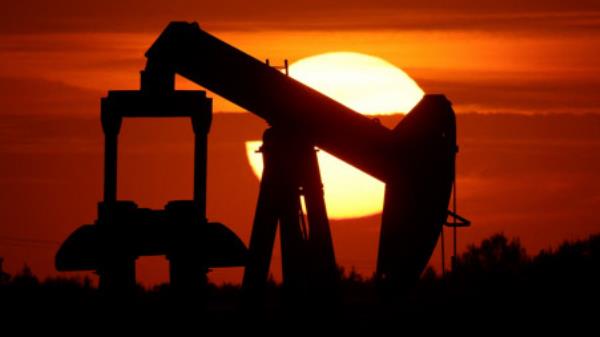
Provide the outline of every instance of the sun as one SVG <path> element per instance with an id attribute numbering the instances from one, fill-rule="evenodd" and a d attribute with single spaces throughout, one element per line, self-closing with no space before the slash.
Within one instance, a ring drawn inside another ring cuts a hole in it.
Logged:
<path id="1" fill-rule="evenodd" d="M 423 90 L 401 69 L 381 58 L 364 54 L 352 52 L 332 52 L 305 58 L 291 65 L 289 71 L 291 77 L 313 88 L 356 111 L 366 115 L 385 115 L 408 112 L 420 101 L 424 94 Z"/>
<path id="2" fill-rule="evenodd" d="M 289 70 L 290 76 L 356 111 L 366 115 L 387 115 L 409 112 L 422 98 L 424 93 L 414 80 L 399 68 L 381 58 L 354 52 L 331 52 L 302 59 L 290 65 Z M 376 214 L 382 211 L 385 184 L 320 149 L 318 157 L 324 188 L 326 206 L 329 217 L 333 219 L 340 219 L 362 217 Z M 248 141 L 246 145 L 247 157 L 255 175 L 260 178 L 262 174 L 263 164 L 261 154 L 256 152 L 262 141 Z"/>

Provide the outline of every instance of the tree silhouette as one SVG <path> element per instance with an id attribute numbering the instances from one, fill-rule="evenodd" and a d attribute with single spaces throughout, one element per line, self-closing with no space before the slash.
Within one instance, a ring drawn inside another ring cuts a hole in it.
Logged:
<path id="1" fill-rule="evenodd" d="M 455 269 L 456 273 L 471 274 L 487 274 L 493 276 L 497 276 L 501 274 L 514 274 L 520 272 L 530 260 L 525 250 L 521 245 L 519 239 L 513 239 L 509 241 L 503 233 L 498 233 L 487 239 L 483 240 L 479 246 L 471 245 L 461 257 L 457 259 Z"/>
<path id="2" fill-rule="evenodd" d="M 6 284 L 10 279 L 10 275 L 3 270 L 3 264 L 4 260 L 1 256 L 0 259 L 0 286 Z"/>
<path id="3" fill-rule="evenodd" d="M 444 276 L 437 275 L 432 268 L 425 271 L 404 302 L 390 310 L 379 301 L 375 283 L 372 278 L 365 278 L 352 269 L 345 271 L 339 268 L 342 297 L 340 306 L 326 314 L 332 325 L 336 320 L 355 323 L 366 326 L 374 322 L 396 322 L 399 313 L 418 315 L 429 318 L 454 316 L 459 317 L 510 317 L 559 313 L 563 315 L 578 315 L 600 302 L 600 234 L 584 240 L 564 243 L 554 250 L 546 250 L 533 257 L 529 257 L 518 239 L 509 239 L 500 232 L 476 245 L 471 245 L 457 260 L 455 269 Z M 13 277 L 0 284 L 0 303 L 6 308 L 37 308 L 41 314 L 51 312 L 59 306 L 72 308 L 73 311 L 91 313 L 119 310 L 141 316 L 145 313 L 174 315 L 178 306 L 172 299 L 168 284 L 148 289 L 139 289 L 133 302 L 127 306 L 106 302 L 89 278 L 85 279 L 49 278 L 40 282 L 28 266 L 24 266 L 22 270 Z M 212 285 L 208 286 L 207 303 L 201 316 L 209 323 L 211 319 L 219 322 L 242 321 L 246 316 L 240 309 L 241 290 L 239 285 Z M 268 313 L 255 312 L 253 317 L 266 324 L 276 323 L 285 313 L 281 308 L 281 285 L 271 279 L 267 291 Z"/>

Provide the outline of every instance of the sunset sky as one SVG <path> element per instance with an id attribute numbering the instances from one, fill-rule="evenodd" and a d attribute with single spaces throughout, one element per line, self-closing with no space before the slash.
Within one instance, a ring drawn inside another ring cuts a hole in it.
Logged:
<path id="1" fill-rule="evenodd" d="M 600 74 L 600 1 L 403 1 L 233 1 L 63 1 L 23 0 L 4 4 L 0 16 L 0 255 L 5 258 L 5 268 L 12 273 L 27 263 L 41 276 L 54 275 L 53 258 L 59 243 L 78 226 L 94 221 L 96 204 L 101 199 L 102 137 L 99 121 L 99 100 L 109 90 L 139 88 L 139 72 L 145 65 L 144 53 L 169 21 L 197 21 L 203 29 L 261 60 L 268 58 L 276 64 L 334 51 L 349 51 L 378 56 L 407 72 L 426 93 L 445 93 L 454 104 L 458 119 L 460 153 L 458 159 L 459 212 L 474 221 L 472 228 L 460 230 L 459 249 L 497 232 L 520 238 L 531 254 L 564 241 L 600 232 L 600 221 L 593 212 L 600 207 Z M 119 198 L 136 200 L 141 206 L 162 207 L 167 200 L 191 197 L 192 134 L 188 121 L 160 122 L 126 122 L 122 131 Z M 215 100 L 215 118 L 209 144 L 209 217 L 228 225 L 247 243 L 259 184 L 245 158 L 245 142 L 260 139 L 265 123 L 218 96 Z M 331 221 L 338 261 L 348 269 L 354 267 L 366 276 L 373 272 L 376 255 L 379 216 Z M 140 260 L 141 277 L 150 283 L 166 279 L 165 264 L 157 259 Z M 239 282 L 237 272 L 215 272 L 215 279 Z M 439 252 L 435 253 L 431 263 L 439 268 Z M 178 88 L 193 88 L 189 83 L 180 83 Z"/>

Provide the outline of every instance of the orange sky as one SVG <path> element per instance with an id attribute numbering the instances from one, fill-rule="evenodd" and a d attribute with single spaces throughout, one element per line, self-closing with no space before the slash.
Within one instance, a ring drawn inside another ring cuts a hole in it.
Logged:
<path id="1" fill-rule="evenodd" d="M 216 35 L 260 59 L 270 58 L 274 62 L 281 62 L 285 57 L 291 61 L 328 51 L 355 51 L 382 57 L 406 71 L 428 92 L 444 92 L 454 101 L 458 111 L 497 112 L 595 112 L 600 101 L 595 93 L 600 84 L 600 68 L 595 61 L 596 48 L 600 45 L 600 37 L 596 35 L 566 35 L 522 33 L 505 34 L 473 31 L 399 31 L 389 30 L 367 31 L 217 31 Z M 55 85 L 65 85 L 102 92 L 109 88 L 132 88 L 138 85 L 138 72 L 144 65 L 143 54 L 159 32 L 159 28 L 153 33 L 82 33 L 0 34 L 0 88 L 6 89 L 0 94 L 12 96 L 13 81 L 48 81 Z M 218 111 L 231 111 L 237 108 L 219 100 L 214 108 Z"/>
<path id="2" fill-rule="evenodd" d="M 60 241 L 74 228 L 95 218 L 95 204 L 101 197 L 101 134 L 98 119 L 99 99 L 107 90 L 136 88 L 146 49 L 170 20 L 196 20 L 208 31 L 260 59 L 270 58 L 274 63 L 339 50 L 360 52 L 382 57 L 409 73 L 426 92 L 442 92 L 450 97 L 458 113 L 496 113 L 492 115 L 465 115 L 459 119 L 459 183 L 462 212 L 474 220 L 474 227 L 461 232 L 461 248 L 499 230 L 521 238 L 532 251 L 572 238 L 600 231 L 600 224 L 590 211 L 600 206 L 598 179 L 600 120 L 595 114 L 600 112 L 600 67 L 597 62 L 600 43 L 600 3 L 596 1 L 506 1 L 500 2 L 444 1 L 420 2 L 394 1 L 306 1 L 286 4 L 279 1 L 223 1 L 212 3 L 181 1 L 167 5 L 159 1 L 50 2 L 33 0 L 5 4 L 0 16 L 0 138 L 0 256 L 6 257 L 6 267 L 12 272 L 26 262 L 42 275 L 52 274 L 53 250 L 45 243 L 7 244 L 1 236 Z M 187 125 L 175 122 L 162 129 L 154 124 L 124 125 L 120 169 L 122 198 L 134 198 L 145 206 L 161 207 L 167 199 L 187 197 L 191 190 L 191 135 Z M 243 141 L 260 138 L 263 123 L 255 117 L 225 115 L 216 119 L 211 140 L 209 208 L 214 219 L 227 223 L 247 242 L 258 184 L 245 162 Z M 368 274 L 373 268 L 378 227 L 376 217 L 331 223 L 340 263 Z M 215 111 L 240 111 L 226 101 L 217 99 Z M 152 263 L 145 263 L 144 274 L 151 280 L 159 279 Z M 161 175 L 170 171 L 176 178 L 165 188 Z M 234 215 L 223 205 L 240 205 Z M 512 116 L 497 113 L 528 114 L 534 117 Z M 234 184 L 242 184 L 245 194 L 235 190 Z M 570 113 L 593 114 L 576 117 Z"/>

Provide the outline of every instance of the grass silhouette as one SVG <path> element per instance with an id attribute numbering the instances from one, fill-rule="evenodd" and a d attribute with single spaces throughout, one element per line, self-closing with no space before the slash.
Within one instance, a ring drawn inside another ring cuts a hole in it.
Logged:
<path id="1" fill-rule="evenodd" d="M 374 279 L 362 277 L 353 270 L 347 271 L 340 269 L 340 303 L 328 308 L 326 320 L 330 322 L 343 321 L 364 326 L 398 321 L 398 317 L 447 318 L 475 317 L 479 318 L 494 317 L 514 318 L 534 315 L 572 317 L 597 313 L 600 296 L 600 235 L 594 235 L 584 240 L 565 242 L 556 249 L 542 251 L 535 256 L 528 256 L 518 239 L 509 240 L 502 234 L 496 234 L 476 245 L 472 245 L 458 258 L 452 271 L 442 276 L 429 267 L 419 281 L 399 303 L 382 303 Z M 219 286 L 209 284 L 203 298 L 191 300 L 181 305 L 181 299 L 173 298 L 168 283 L 147 290 L 140 286 L 132 298 L 118 303 L 102 295 L 89 278 L 50 278 L 40 281 L 26 265 L 21 271 L 12 277 L 6 274 L 0 279 L 0 302 L 3 310 L 19 315 L 56 314 L 58 310 L 66 315 L 88 315 L 92 317 L 98 312 L 135 315 L 155 314 L 164 317 L 179 317 L 184 310 L 186 316 L 202 317 L 215 325 L 251 319 L 255 322 L 285 322 L 290 316 L 282 300 L 282 286 L 269 281 L 264 307 L 251 309 L 251 316 L 241 304 L 241 286 L 228 284 Z M 292 310 L 292 315 L 305 311 L 322 313 L 309 305 Z"/>

